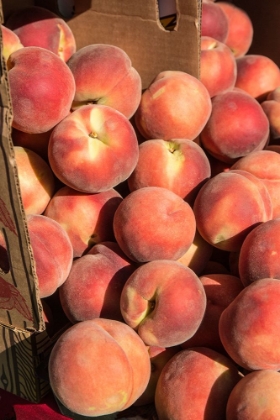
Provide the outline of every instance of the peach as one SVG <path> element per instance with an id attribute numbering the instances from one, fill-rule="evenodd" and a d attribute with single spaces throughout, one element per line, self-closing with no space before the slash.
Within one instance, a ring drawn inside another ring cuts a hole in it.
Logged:
<path id="1" fill-rule="evenodd" d="M 154 403 L 155 394 L 157 382 L 163 368 L 168 361 L 177 353 L 181 350 L 180 346 L 175 346 L 166 348 L 162 347 L 154 346 L 148 346 L 148 352 L 150 357 L 151 365 L 151 375 L 147 387 L 143 393 L 134 404 L 134 406 L 141 406 Z"/>
<path id="2" fill-rule="evenodd" d="M 49 50 L 56 54 L 65 62 L 69 59 L 76 50 L 76 43 L 74 35 L 71 29 L 67 23 L 55 13 L 45 8 L 37 6 L 30 6 L 28 7 L 24 7 L 10 14 L 5 24 L 9 28 L 18 36 L 24 47 L 31 46 L 38 46 Z"/>
<path id="3" fill-rule="evenodd" d="M 280 85 L 280 71 L 278 66 L 272 59 L 267 56 L 259 54 L 247 54 L 236 59 L 237 69 L 237 74 L 235 86 L 243 90 L 260 101 L 264 99 L 268 94 L 268 93 L 276 88 Z"/>
<path id="4" fill-rule="evenodd" d="M 74 53 L 67 63 L 74 77 L 76 85 L 76 90 L 74 100 L 71 108 L 76 110 L 79 106 L 87 104 L 95 104 L 106 105 L 115 109 L 122 113 L 129 119 L 135 112 L 141 99 L 142 83 L 140 75 L 132 65 L 130 58 L 124 50 L 116 46 L 108 44 L 91 44 L 81 48 Z"/>
<path id="5" fill-rule="evenodd" d="M 117 208 L 122 201 L 122 197 L 113 189 L 103 192 L 92 194 L 78 192 L 64 185 L 57 191 L 51 199 L 44 213 L 44 215 L 58 222 L 67 232 L 73 247 L 74 258 L 79 257 L 88 251 L 94 244 L 105 241 L 110 241 L 114 240 L 113 225 L 113 220 L 114 214 Z"/>
<path id="6" fill-rule="evenodd" d="M 195 334 L 202 321 L 205 312 L 206 304 L 206 295 L 202 284 L 197 276 L 192 270 L 176 261 L 168 260 L 155 260 L 144 264 L 139 267 L 130 275 L 123 288 L 120 301 L 121 312 L 126 323 L 138 332 L 144 343 L 151 346 L 168 347 L 179 345 Z"/>
<path id="7" fill-rule="evenodd" d="M 65 331 L 56 342 L 52 350 L 49 361 L 49 375 L 51 388 L 57 399 L 72 413 L 90 417 L 95 417 L 122 411 L 133 404 L 144 391 L 149 381 L 151 369 L 149 356 L 147 348 L 136 332 L 123 322 L 99 318 L 92 320 L 82 321 L 72 326 Z"/>
<path id="8" fill-rule="evenodd" d="M 113 229 L 116 240 L 123 252 L 132 260 L 140 263 L 160 259 L 168 259 L 175 260 L 179 258 L 188 250 L 192 243 L 195 235 L 196 227 L 196 223 L 193 211 L 190 205 L 175 193 L 163 187 L 149 187 L 144 187 L 132 192 L 122 200 L 115 212 L 113 220 Z"/>
<path id="9" fill-rule="evenodd" d="M 276 88 L 269 92 L 266 98 L 268 100 L 274 100 L 278 102 L 280 102 L 280 86 L 277 86 Z"/>
<path id="10" fill-rule="evenodd" d="M 280 398 L 279 394 L 280 388 L 280 373 L 272 370 L 260 370 L 248 373 L 237 383 L 230 394 L 227 404 L 226 415 L 227 420 L 271 419 L 272 420 L 278 418 L 280 410 Z"/>
<path id="11" fill-rule="evenodd" d="M 241 158 L 234 163 L 231 167 L 231 169 L 245 170 L 251 173 L 262 180 L 266 187 L 269 193 L 271 200 L 273 209 L 273 213 L 272 217 L 275 218 L 280 216 L 280 154 L 275 151 L 266 149 L 253 152 L 248 155 Z"/>
<path id="12" fill-rule="evenodd" d="M 220 317 L 219 326 L 219 332 L 222 344 L 230 357 L 240 366 L 249 371 L 254 370 L 268 369 L 276 371 L 280 369 L 280 340 L 278 332 L 280 327 L 280 309 L 279 305 L 280 293 L 280 283 L 278 279 L 272 278 L 262 278 L 245 287 L 229 305 L 225 308 Z"/>
<path id="13" fill-rule="evenodd" d="M 197 193 L 200 188 L 211 175 L 209 161 L 202 148 L 193 141 L 186 139 L 173 139 L 169 140 L 155 139 L 145 141 L 139 145 L 139 158 L 134 170 L 128 179 L 128 184 L 130 192 L 143 187 L 154 186 L 163 187 L 169 189 L 181 197 L 190 204 L 192 204 Z"/>
<path id="14" fill-rule="evenodd" d="M 60 288 L 59 293 L 61 305 L 68 319 L 73 323 L 99 317 L 113 319 L 123 321 L 120 309 L 120 298 L 123 287 L 130 274 L 134 271 L 135 267 L 125 256 L 119 248 L 117 244 L 113 242 L 104 242 L 94 245 L 89 252 L 74 261 L 70 272 L 66 280 Z"/>
<path id="15" fill-rule="evenodd" d="M 200 80 L 206 87 L 211 97 L 216 96 L 216 95 L 232 89 L 235 85 L 237 74 L 237 67 L 235 58 L 232 51 L 226 44 L 215 39 L 209 36 L 201 36 L 200 66 Z"/>
<path id="16" fill-rule="evenodd" d="M 209 274 L 200 276 L 200 281 L 202 282 L 206 295 L 207 301 L 205 314 L 201 324 L 195 334 L 188 340 L 181 344 L 181 348 L 200 347 L 206 347 L 211 348 L 219 352 L 224 353 L 224 349 L 219 336 L 219 320 L 222 312 L 235 298 L 241 291 L 244 287 L 239 277 L 229 274 Z"/>
<path id="17" fill-rule="evenodd" d="M 182 420 L 191 419 L 198 420 L 202 419 L 209 420 L 225 419 L 227 401 L 230 394 L 235 385 L 239 382 L 241 376 L 235 363 L 228 357 L 208 348 L 203 347 L 181 350 L 169 360 L 164 367 L 161 373 L 157 384 L 155 396 L 155 404 L 158 417 L 159 420 L 167 420 L 171 419 Z"/>
<path id="18" fill-rule="evenodd" d="M 228 32 L 228 23 L 227 18 L 223 10 L 219 6 L 219 4 L 214 2 L 210 1 L 203 0 L 201 5 L 202 9 L 201 24 L 201 36 L 209 36 L 217 40 L 217 41 L 224 42 L 227 36 Z"/>
<path id="19" fill-rule="evenodd" d="M 280 253 L 280 243 L 279 239 L 280 235 L 280 218 L 275 218 L 259 225 L 252 230 L 245 239 L 240 249 L 238 266 L 240 278 L 243 284 L 246 286 L 259 279 L 266 277 L 270 277 L 280 279 L 280 270 L 278 256 Z"/>
<path id="20" fill-rule="evenodd" d="M 2 55 L 6 63 L 11 53 L 18 50 L 19 49 L 23 48 L 23 46 L 17 34 L 13 31 L 2 24 L 0 26 L 2 34 L 2 42 L 3 44 Z"/>
<path id="21" fill-rule="evenodd" d="M 261 105 L 269 121 L 270 131 L 270 141 L 277 140 L 280 138 L 280 101 L 272 100 L 267 100 L 269 99 L 262 101 Z"/>
<path id="22" fill-rule="evenodd" d="M 197 228 L 202 237 L 212 245 L 222 250 L 229 251 L 238 251 L 247 235 L 251 230 L 259 224 L 272 218 L 272 203 L 267 189 L 264 184 L 260 179 L 248 172 L 241 170 L 230 170 L 219 174 L 209 180 L 201 189 L 198 194 L 193 207 Z"/>
<path id="23" fill-rule="evenodd" d="M 233 164 L 235 160 L 257 150 L 260 150 L 264 148 L 269 139 L 269 121 L 261 106 L 255 98 L 240 89 L 234 89 L 215 96 L 212 100 L 212 113 L 200 135 L 200 139 L 203 147 L 212 155 L 216 158 L 227 163 Z"/>
<path id="24" fill-rule="evenodd" d="M 196 230 L 193 242 L 189 248 L 182 257 L 180 257 L 177 261 L 188 267 L 194 271 L 198 276 L 203 271 L 210 259 L 212 255 L 213 251 L 213 246 L 203 239 L 201 235 L 199 234 L 198 230 Z"/>
<path id="25" fill-rule="evenodd" d="M 208 91 L 201 81 L 189 74 L 181 71 L 163 71 L 158 74 L 147 89 L 143 93 L 139 106 L 134 116 L 136 126 L 142 136 L 146 139 L 159 139 L 168 140 L 174 138 L 183 138 L 193 140 L 198 136 L 205 125 L 211 113 L 211 99 Z"/>
<path id="26" fill-rule="evenodd" d="M 75 83 L 73 75 L 65 62 L 52 52 L 44 48 L 36 47 L 24 47 L 12 53 L 9 57 L 7 64 L 13 115 L 12 127 L 25 132 L 34 134 L 49 131 L 64 118 L 68 115 L 75 93 Z"/>
<path id="27" fill-rule="evenodd" d="M 223 1 L 219 1 L 219 6 L 224 12 L 227 18 L 228 22 L 228 31 L 227 36 L 225 40 L 226 45 L 231 49 L 235 57 L 239 57 L 245 55 L 249 50 L 251 46 L 253 40 L 254 30 L 253 23 L 250 17 L 246 11 L 232 3 Z"/>
<path id="28" fill-rule="evenodd" d="M 89 104 L 80 107 L 62 120 L 52 131 L 48 146 L 48 157 L 51 168 L 58 179 L 66 185 L 78 191 L 86 193 L 97 193 L 111 189 L 128 178 L 136 166 L 139 154 L 138 141 L 134 130 L 129 120 L 120 112 L 110 106 Z"/>
<path id="29" fill-rule="evenodd" d="M 31 134 L 12 128 L 12 139 L 14 146 L 18 146 L 29 149 L 41 156 L 44 160 L 48 161 L 48 145 L 50 136 L 52 129 L 44 133 Z"/>
<path id="30" fill-rule="evenodd" d="M 47 162 L 39 155 L 31 150 L 19 146 L 15 146 L 14 149 L 19 181 L 22 203 L 26 214 L 42 214 L 45 210 L 51 198 L 55 192 L 55 179 L 52 171 Z"/>
<path id="31" fill-rule="evenodd" d="M 27 215 L 27 225 L 29 233 L 31 246 L 34 258 L 36 274 L 38 279 L 39 287 L 39 292 L 40 298 L 44 298 L 53 294 L 63 283 L 69 274 L 73 260 L 73 249 L 71 243 L 67 234 L 60 224 L 53 220 L 43 215 Z"/>

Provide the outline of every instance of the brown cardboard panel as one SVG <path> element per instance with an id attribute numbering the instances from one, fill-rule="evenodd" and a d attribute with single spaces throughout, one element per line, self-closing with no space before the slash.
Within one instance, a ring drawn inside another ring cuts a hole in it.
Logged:
<path id="1" fill-rule="evenodd" d="M 10 267 L 9 272 L 0 271 L 0 322 L 4 324 L 11 325 L 24 330 L 42 330 L 44 325 L 40 315 L 41 309 L 39 306 L 39 301 L 37 289 L 36 276 L 30 255 L 31 252 L 28 243 L 28 234 L 22 205 L 20 195 L 19 185 L 11 138 L 11 122 L 12 114 L 6 73 L 4 70 L 4 62 L 2 62 L 1 73 L 0 106 L 0 114 L 2 133 L 1 139 L 0 158 L 2 171 L 0 181 L 0 227 L 1 231 L 4 236 L 9 255 Z"/>
<path id="2" fill-rule="evenodd" d="M 45 377 L 39 373 L 38 370 L 42 362 L 46 358 L 50 351 L 50 341 L 48 336 L 45 332 L 34 334 L 5 327 L 0 325 L 0 364 L 1 368 L 0 387 L 5 390 L 33 402 L 39 402 L 41 398 L 49 392 L 49 384 Z"/>

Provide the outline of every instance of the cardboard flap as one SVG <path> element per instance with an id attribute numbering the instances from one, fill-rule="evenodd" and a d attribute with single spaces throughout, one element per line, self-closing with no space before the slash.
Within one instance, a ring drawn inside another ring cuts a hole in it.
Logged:
<path id="1" fill-rule="evenodd" d="M 32 257 L 32 251 L 30 246 L 24 211 L 21 200 L 19 184 L 16 165 L 11 137 L 12 109 L 9 94 L 8 78 L 5 63 L 2 56 L 0 68 L 0 125 L 1 129 L 0 152 L 0 164 L 2 169 L 0 183 L 0 227 L 2 240 L 4 244 L 1 249 L 7 249 L 5 264 L 3 262 L 3 253 L 0 259 L 0 323 L 4 325 L 10 325 L 18 329 L 31 331 L 44 329 L 44 324 L 42 318 L 42 310 L 38 293 L 37 280 Z M 0 30 L 0 53 L 2 49 L 2 33 Z"/>

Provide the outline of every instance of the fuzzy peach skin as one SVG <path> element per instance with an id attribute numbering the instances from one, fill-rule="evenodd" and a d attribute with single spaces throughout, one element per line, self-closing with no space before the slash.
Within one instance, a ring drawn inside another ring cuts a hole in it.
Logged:
<path id="1" fill-rule="evenodd" d="M 158 259 L 168 259 L 175 260 L 179 258 L 188 250 L 192 243 L 195 235 L 196 227 L 196 223 L 193 211 L 190 205 L 175 193 L 163 187 L 143 187 L 127 195 L 119 205 L 115 212 L 113 220 L 113 228 L 115 239 L 124 253 L 132 260 L 140 263 Z"/>
<path id="2" fill-rule="evenodd" d="M 193 270 L 199 276 L 203 270 L 206 266 L 210 259 L 213 253 L 213 246 L 203 239 L 201 235 L 199 234 L 198 230 L 196 230 L 193 242 L 188 250 L 184 254 L 184 255 L 177 260 L 179 262 Z"/>
<path id="3" fill-rule="evenodd" d="M 163 71 L 158 74 L 148 88 L 144 91 L 138 108 L 134 116 L 134 120 L 137 128 L 142 136 L 146 139 L 159 139 L 168 140 L 174 138 L 183 138 L 193 140 L 198 136 L 205 125 L 210 115 L 212 106 L 210 96 L 208 91 L 201 81 L 189 74 L 181 71 Z"/>
<path id="4" fill-rule="evenodd" d="M 217 41 L 224 42 L 227 36 L 228 32 L 228 23 L 227 18 L 223 10 L 219 6 L 219 4 L 211 1 L 204 0 L 202 1 L 201 30 L 201 36 L 209 36 L 217 40 Z"/>
<path id="5" fill-rule="evenodd" d="M 68 319 L 73 323 L 99 317 L 113 319 L 123 321 L 120 309 L 120 296 L 125 283 L 128 278 L 136 268 L 124 255 L 116 243 L 112 242 L 104 242 L 94 245 L 89 252 L 74 261 L 70 272 L 66 280 L 59 290 L 59 293 L 61 305 Z"/>
<path id="6" fill-rule="evenodd" d="M 50 383 L 53 393 L 64 406 L 76 414 L 92 417 L 100 416 L 121 411 L 133 404 L 144 391 L 148 383 L 151 371 L 150 360 L 147 348 L 135 331 L 125 324 L 118 321 L 99 318 L 94 320 L 82 321 L 70 327 L 57 341 L 52 350 L 49 361 L 49 371 Z"/>
<path id="7" fill-rule="evenodd" d="M 135 131 L 131 123 L 123 114 L 109 106 L 88 104 L 80 107 L 62 120 L 52 131 L 48 146 L 48 155 L 49 163 L 54 173 L 61 182 L 78 191 L 88 193 L 96 193 L 113 188 L 128 178 L 137 164 L 139 153 L 138 143 Z"/>
<path id="8" fill-rule="evenodd" d="M 229 2 L 219 1 L 219 7 L 223 10 L 226 15 L 228 22 L 228 33 L 225 42 L 232 51 L 235 57 L 239 57 L 245 55 L 248 51 L 252 43 L 253 39 L 254 30 L 252 21 L 249 15 L 241 8 Z"/>
<path id="9" fill-rule="evenodd" d="M 151 365 L 151 375 L 147 387 L 143 393 L 134 404 L 134 406 L 140 406 L 154 403 L 155 393 L 157 382 L 161 372 L 166 363 L 176 354 L 181 350 L 181 346 L 175 346 L 167 348 L 155 346 L 148 346 L 148 352 L 150 357 Z"/>
<path id="10" fill-rule="evenodd" d="M 260 370 L 246 374 L 236 385 L 231 392 L 227 403 L 226 416 L 226 420 L 258 420 L 265 419 L 278 420 L 280 409 L 280 373 L 272 370 Z"/>
<path id="11" fill-rule="evenodd" d="M 53 294 L 61 286 L 68 276 L 73 263 L 73 249 L 69 238 L 67 234 L 60 224 L 53 220 L 43 215 L 27 215 L 27 225 L 29 233 L 31 245 L 35 263 L 35 268 L 39 284 L 39 292 L 40 298 L 44 298 Z"/>
<path id="12" fill-rule="evenodd" d="M 65 230 L 69 237 L 73 247 L 74 258 L 79 257 L 88 251 L 94 244 L 105 241 L 110 241 L 114 240 L 113 223 L 114 214 L 119 205 L 122 201 L 122 197 L 117 191 L 113 189 L 100 193 L 90 194 L 78 192 L 64 185 L 57 191 L 51 199 L 44 213 L 44 215 L 58 222 Z"/>
<path id="13" fill-rule="evenodd" d="M 231 170 L 219 174 L 209 180 L 201 189 L 198 194 L 194 203 L 193 209 L 196 220 L 197 229 L 203 238 L 216 248 L 230 252 L 239 250 L 247 234 L 255 227 L 259 224 L 272 218 L 272 203 L 267 189 L 262 181 L 258 178 L 250 173 L 243 170 Z"/>
<path id="14" fill-rule="evenodd" d="M 18 50 L 19 49 L 23 48 L 23 46 L 19 38 L 16 33 L 2 24 L 0 26 L 2 34 L 2 45 L 3 43 L 2 56 L 3 56 L 6 63 L 11 53 Z"/>
<path id="15" fill-rule="evenodd" d="M 189 338 L 194 335 L 202 321 L 205 312 L 206 304 L 206 296 L 203 286 L 195 273 L 187 267 L 175 261 L 169 260 L 155 260 L 142 265 L 133 272 L 126 282 L 122 291 L 120 302 L 121 312 L 125 322 L 138 332 L 139 335 L 146 344 L 151 346 L 170 347 L 181 344 Z"/>
<path id="16" fill-rule="evenodd" d="M 55 13 L 45 8 L 37 6 L 28 6 L 14 12 L 9 16 L 5 23 L 6 26 L 12 30 L 19 38 L 24 47 L 31 46 L 38 46 L 49 50 L 56 54 L 65 62 L 71 57 L 76 50 L 76 41 L 71 29 L 67 23 Z"/>
<path id="17" fill-rule="evenodd" d="M 274 101 L 280 102 L 280 86 L 277 86 L 276 88 L 269 92 L 266 98 L 266 100 L 276 100 Z"/>
<path id="18" fill-rule="evenodd" d="M 235 85 L 237 74 L 237 67 L 235 58 L 232 51 L 226 44 L 215 39 L 209 36 L 202 36 L 201 39 L 200 64 L 200 80 L 206 87 L 211 97 L 232 89 Z"/>
<path id="19" fill-rule="evenodd" d="M 215 96 L 212 100 L 212 113 L 200 135 L 200 139 L 203 147 L 208 152 L 216 158 L 227 163 L 233 164 L 239 158 L 245 156 L 254 151 L 263 149 L 269 139 L 269 121 L 261 106 L 255 98 L 240 89 L 234 89 Z"/>
<path id="20" fill-rule="evenodd" d="M 240 278 L 244 285 L 246 286 L 259 279 L 266 277 L 270 277 L 280 279 L 279 254 L 280 256 L 280 243 L 279 239 L 280 235 L 280 218 L 275 218 L 259 225 L 252 230 L 245 239 L 240 250 L 238 262 L 238 266 Z"/>
<path id="21" fill-rule="evenodd" d="M 269 277 L 257 280 L 245 287 L 231 303 L 225 308 L 220 317 L 219 326 L 219 332 L 222 343 L 229 356 L 240 366 L 250 371 L 263 369 L 280 370 L 280 340 L 278 332 L 280 327 L 280 308 L 279 304 L 280 292 L 280 283 L 278 279 Z"/>
<path id="22" fill-rule="evenodd" d="M 14 150 L 17 167 L 21 196 L 24 209 L 26 214 L 42 214 L 45 210 L 51 198 L 55 192 L 55 179 L 51 169 L 47 162 L 39 155 L 31 150 L 18 146 L 14 146 Z"/>
<path id="23" fill-rule="evenodd" d="M 52 129 L 44 133 L 32 134 L 28 133 L 12 128 L 12 139 L 14 146 L 17 146 L 29 149 L 41 156 L 45 161 L 48 161 L 48 144 L 50 136 Z"/>
<path id="24" fill-rule="evenodd" d="M 193 141 L 186 139 L 171 139 L 169 140 L 155 139 L 145 141 L 139 145 L 139 159 L 132 173 L 128 179 L 128 184 L 130 191 L 149 186 L 157 186 L 169 189 L 181 197 L 190 204 L 192 204 L 197 193 L 200 188 L 211 175 L 209 162 L 205 153 L 201 147 Z"/>
<path id="25" fill-rule="evenodd" d="M 231 274 L 221 274 L 213 274 L 203 275 L 199 278 L 203 285 L 206 295 L 207 301 L 205 315 L 196 333 L 189 339 L 185 342 L 181 344 L 181 348 L 202 347 L 200 346 L 211 348 L 221 353 L 226 353 L 221 342 L 219 334 L 219 322 L 220 316 L 224 309 L 231 303 L 244 287 L 239 277 L 237 277 Z"/>
<path id="26" fill-rule="evenodd" d="M 71 108 L 76 110 L 79 106 L 87 104 L 95 104 L 106 105 L 115 109 L 122 113 L 129 119 L 135 112 L 140 102 L 142 89 L 142 83 L 140 75 L 132 65 L 130 58 L 124 50 L 116 46 L 108 44 L 96 44 L 98 43 L 85 46 L 77 50 L 68 61 L 68 65 L 74 77 L 76 85 L 76 90 L 74 100 Z"/>
<path id="27" fill-rule="evenodd" d="M 228 357 L 208 348 L 202 347 L 182 350 L 175 355 L 167 362 L 162 371 L 157 384 L 155 396 L 155 404 L 157 413 L 159 420 L 171 420 L 169 419 L 184 420 L 188 419 L 197 420 L 210 420 L 225 419 L 226 407 L 227 401 L 230 394 L 235 385 L 240 381 L 241 376 L 235 363 Z"/>
<path id="28" fill-rule="evenodd" d="M 241 158 L 234 163 L 231 167 L 231 169 L 245 170 L 251 173 L 262 180 L 266 187 L 269 193 L 271 200 L 273 209 L 273 213 L 272 217 L 275 218 L 280 217 L 280 155 L 276 151 L 270 150 L 262 150 L 253 152 L 248 155 Z"/>
<path id="29" fill-rule="evenodd" d="M 68 115 L 75 93 L 75 83 L 74 78 L 66 63 L 55 54 L 47 49 L 39 47 L 24 47 L 12 53 L 9 57 L 7 64 L 11 98 L 12 102 L 13 116 L 12 126 L 17 129 L 25 132 L 34 134 L 46 132 L 52 128 Z"/>
<path id="30" fill-rule="evenodd" d="M 268 93 L 276 88 L 280 85 L 280 71 L 278 66 L 272 59 L 267 56 L 259 54 L 247 54 L 236 59 L 237 69 L 237 76 L 235 86 L 242 89 L 258 100 L 260 100 L 266 97 Z"/>

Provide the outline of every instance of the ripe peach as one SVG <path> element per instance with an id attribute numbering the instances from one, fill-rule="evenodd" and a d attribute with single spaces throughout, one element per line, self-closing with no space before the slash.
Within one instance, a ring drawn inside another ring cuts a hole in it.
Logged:
<path id="1" fill-rule="evenodd" d="M 280 137 L 280 101 L 272 100 L 268 99 L 261 102 L 262 109 L 263 109 L 269 121 L 270 131 L 270 141 L 278 140 Z"/>
<path id="2" fill-rule="evenodd" d="M 240 89 L 234 89 L 215 96 L 212 100 L 212 112 L 210 117 L 200 135 L 200 139 L 204 148 L 212 155 L 216 158 L 227 163 L 233 164 L 235 160 L 248 154 L 256 150 L 260 150 L 264 148 L 269 139 L 269 121 L 262 108 L 255 98 Z"/>
<path id="3" fill-rule="evenodd" d="M 113 319 L 123 321 L 120 309 L 120 298 L 123 287 L 130 274 L 134 271 L 135 267 L 126 257 L 122 252 L 117 244 L 113 242 L 104 242 L 93 246 L 89 252 L 74 261 L 67 279 L 59 290 L 60 301 L 63 309 L 69 320 L 73 323 L 99 317 Z"/>
<path id="4" fill-rule="evenodd" d="M 144 187 L 130 193 L 119 205 L 115 212 L 113 222 L 113 227 L 115 238 L 123 252 L 132 260 L 140 263 L 158 259 L 170 259 L 175 260 L 181 257 L 191 245 L 195 236 L 196 224 L 194 215 L 191 206 L 175 193 L 163 187 Z"/>
<path id="5" fill-rule="evenodd" d="M 206 305 L 206 297 L 204 289 L 199 279 L 193 271 L 187 267 L 175 261 L 169 260 L 155 260 L 139 266 L 130 276 L 126 282 L 122 291 L 120 302 L 121 312 L 125 322 L 138 332 L 139 335 L 147 345 L 163 347 L 170 347 L 178 345 L 182 343 L 192 336 L 197 330 L 203 318 Z"/>
<path id="6" fill-rule="evenodd" d="M 128 178 L 136 166 L 139 154 L 138 141 L 134 130 L 130 122 L 123 114 L 109 106 L 89 104 L 78 108 L 56 125 L 51 134 L 48 147 L 48 157 L 50 165 L 54 173 L 61 182 L 78 191 L 86 193 L 97 193 L 111 189 Z"/>
<path id="7" fill-rule="evenodd" d="M 219 6 L 219 4 L 211 1 L 202 0 L 202 5 L 201 28 L 201 36 L 209 36 L 217 40 L 217 41 L 224 42 L 227 36 L 228 32 L 228 23 L 227 18 L 223 10 Z"/>
<path id="8" fill-rule="evenodd" d="M 243 284 L 246 286 L 255 281 L 262 278 L 269 277 L 280 279 L 280 270 L 278 258 L 280 251 L 279 235 L 280 235 L 280 218 L 275 218 L 259 225 L 252 230 L 245 239 L 240 249 L 238 266 L 240 278 Z"/>
<path id="9" fill-rule="evenodd" d="M 201 81 L 189 74 L 181 71 L 163 71 L 157 75 L 149 87 L 144 91 L 138 108 L 134 116 L 136 126 L 142 136 L 146 139 L 159 139 L 168 140 L 174 138 L 183 138 L 193 140 L 198 136 L 205 125 L 211 113 L 211 99 L 208 91 Z"/>
<path id="10" fill-rule="evenodd" d="M 95 104 L 106 105 L 115 109 L 124 114 L 127 118 L 131 118 L 138 106 L 141 98 L 142 83 L 140 75 L 132 65 L 130 58 L 125 51 L 120 48 L 113 45 L 105 44 L 91 44 L 81 48 L 74 53 L 67 63 L 74 77 L 76 85 L 76 90 L 74 100 L 71 108 L 76 110 L 79 106 L 87 104 Z"/>
<path id="11" fill-rule="evenodd" d="M 100 193 L 90 194 L 78 192 L 64 185 L 57 191 L 51 199 L 43 215 L 45 215 L 61 224 L 68 234 L 73 247 L 74 257 L 79 257 L 90 249 L 94 244 L 105 241 L 110 241 L 114 240 L 113 225 L 113 220 L 114 214 L 122 199 L 119 193 L 113 189 Z"/>
<path id="12" fill-rule="evenodd" d="M 31 245 L 35 263 L 35 268 L 39 284 L 39 293 L 41 298 L 42 298 L 52 295 L 63 283 L 69 274 L 73 260 L 73 249 L 71 243 L 67 234 L 60 224 L 53 220 L 43 215 L 27 215 L 27 225 L 29 233 Z"/>
<path id="13" fill-rule="evenodd" d="M 272 217 L 275 218 L 280 216 L 280 155 L 275 151 L 266 149 L 253 152 L 248 155 L 241 158 L 234 163 L 231 167 L 231 169 L 245 170 L 251 173 L 262 180 L 266 187 L 269 193 L 271 200 L 273 209 L 273 213 Z"/>
<path id="14" fill-rule="evenodd" d="M 221 419 L 225 419 L 226 407 L 229 395 L 234 387 L 240 380 L 241 376 L 236 365 L 230 358 L 215 351 L 204 347 L 181 350 L 169 360 L 164 367 L 161 373 L 157 384 L 155 396 L 155 404 L 157 413 L 159 420 L 165 420 L 174 419 L 178 420 L 195 419 L 214 420 Z"/>
<path id="15" fill-rule="evenodd" d="M 45 132 L 51 129 L 68 115 L 75 93 L 75 82 L 72 73 L 65 62 L 52 52 L 44 48 L 38 47 L 24 47 L 12 53 L 9 57 L 7 64 L 10 89 L 13 113 L 13 127 L 24 132 L 36 134 Z"/>
<path id="16" fill-rule="evenodd" d="M 260 370 L 247 373 L 238 383 L 237 383 L 230 394 L 227 404 L 226 415 L 226 420 L 237 420 L 262 419 L 277 419 L 280 411 L 280 373 L 272 370 Z"/>
<path id="17" fill-rule="evenodd" d="M 68 410 L 84 416 L 95 417 L 122 411 L 133 404 L 144 391 L 149 381 L 151 369 L 149 356 L 147 348 L 136 332 L 123 322 L 99 318 L 92 320 L 82 321 L 72 326 L 65 331 L 56 342 L 52 350 L 49 361 L 49 374 L 52 391 L 57 398 Z"/>
<path id="18" fill-rule="evenodd" d="M 200 80 L 206 87 L 211 97 L 215 96 L 228 90 L 231 90 L 235 85 L 237 74 L 237 67 L 235 58 L 232 51 L 226 44 L 208 36 L 202 36 L 201 39 L 200 64 Z"/>
<path id="19" fill-rule="evenodd" d="M 280 327 L 280 308 L 279 304 L 280 294 L 280 283 L 278 279 L 272 278 L 263 278 L 255 281 L 243 289 L 231 303 L 225 308 L 220 317 L 219 326 L 219 332 L 222 343 L 229 356 L 240 366 L 248 370 L 259 370 L 263 369 L 276 370 L 280 370 L 280 340 L 278 332 Z"/>
<path id="20" fill-rule="evenodd" d="M 202 237 L 211 244 L 219 249 L 231 252 L 239 250 L 246 236 L 255 226 L 272 218 L 272 203 L 267 189 L 264 184 L 260 179 L 248 172 L 241 170 L 230 170 L 219 174 L 209 180 L 200 190 L 196 198 L 193 208 L 196 220 L 197 228 Z"/>
<path id="21" fill-rule="evenodd" d="M 19 49 L 23 48 L 23 46 L 19 38 L 16 33 L 2 24 L 0 26 L 2 34 L 2 41 L 3 45 L 2 54 L 6 63 L 11 53 L 18 50 Z"/>
<path id="22" fill-rule="evenodd" d="M 223 10 L 226 15 L 228 22 L 228 33 L 225 42 L 232 51 L 235 57 L 239 57 L 244 55 L 248 52 L 253 40 L 254 29 L 252 21 L 249 15 L 241 8 L 229 2 L 219 1 L 219 7 Z"/>
<path id="23" fill-rule="evenodd" d="M 32 5 L 13 12 L 6 21 L 5 25 L 16 33 L 24 47 L 31 46 L 38 46 L 49 50 L 56 54 L 65 62 L 69 59 L 76 50 L 76 41 L 71 29 L 67 23 L 55 13 L 45 8 Z"/>
<path id="24" fill-rule="evenodd" d="M 26 214 L 42 214 L 46 208 L 55 191 L 55 179 L 52 171 L 47 162 L 39 155 L 31 150 L 19 146 L 15 146 L 14 149 L 18 173 L 21 196 L 24 209 Z"/>
<path id="25" fill-rule="evenodd" d="M 154 139 L 145 141 L 139 145 L 139 158 L 134 170 L 128 179 L 128 184 L 130 191 L 149 186 L 154 186 L 163 187 L 169 189 L 181 197 L 190 204 L 192 204 L 197 193 L 206 180 L 210 178 L 210 165 L 205 153 L 201 147 L 193 141 L 185 139 L 173 139 L 169 140 Z"/>
<path id="26" fill-rule="evenodd" d="M 261 100 L 266 97 L 268 93 L 276 88 L 280 85 L 280 71 L 278 66 L 272 59 L 267 56 L 259 54 L 247 54 L 236 59 L 237 69 L 237 74 L 235 86 L 245 91 L 255 98 Z"/>
<path id="27" fill-rule="evenodd" d="M 219 336 L 219 320 L 222 312 L 235 298 L 241 291 L 244 287 L 240 279 L 232 274 L 209 274 L 200 276 L 200 281 L 202 282 L 206 295 L 207 301 L 205 315 L 196 333 L 188 340 L 181 344 L 181 348 L 200 347 L 206 347 L 211 348 L 219 352 L 224 353 L 224 349 Z"/>

